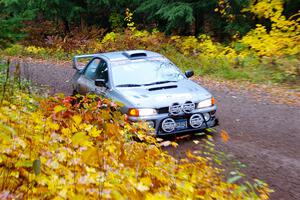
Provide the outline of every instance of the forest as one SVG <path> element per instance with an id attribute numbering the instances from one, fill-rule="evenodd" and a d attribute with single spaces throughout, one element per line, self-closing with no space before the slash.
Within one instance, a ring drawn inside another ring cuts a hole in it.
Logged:
<path id="1" fill-rule="evenodd" d="M 183 68 L 192 68 L 199 74 L 212 75 L 220 78 L 245 80 L 253 82 L 276 83 L 286 83 L 292 86 L 299 82 L 299 65 L 300 39 L 299 16 L 300 0 L 268 0 L 256 1 L 252 0 L 234 1 L 218 0 L 184 1 L 150 0 L 143 1 L 135 0 L 129 1 L 115 0 L 111 1 L 103 0 L 69 1 L 57 0 L 49 1 L 39 0 L 33 1 L 29 0 L 21 1 L 0 0 L 1 11 L 0 18 L 0 44 L 5 55 L 23 55 L 48 58 L 69 59 L 76 54 L 91 53 L 136 48 L 157 51 L 171 58 L 174 63 Z"/>
<path id="2" fill-rule="evenodd" d="M 230 40 L 235 36 L 242 37 L 258 24 L 262 24 L 269 29 L 271 28 L 271 20 L 267 17 L 250 11 L 248 7 L 254 5 L 260 1 L 248 0 L 231 1 L 223 0 L 178 1 L 158 0 L 131 0 L 127 1 L 121 0 L 56 0 L 50 1 L 38 0 L 34 1 L 30 0 L 18 0 L 14 1 L 6 0 L 1 0 L 0 4 L 1 12 L 0 18 L 2 31 L 1 36 L 2 40 L 13 41 L 17 38 L 16 32 L 21 31 L 20 27 L 26 28 L 25 21 L 32 21 L 36 23 L 47 20 L 53 23 L 53 25 L 63 25 L 62 34 L 66 34 L 71 32 L 78 27 L 82 29 L 92 26 L 96 26 L 105 29 L 105 31 L 119 31 L 126 27 L 124 20 L 126 13 L 126 9 L 130 9 L 134 14 L 134 21 L 138 29 L 149 30 L 155 28 L 167 34 L 186 35 L 192 35 L 207 34 L 223 42 Z M 274 10 L 283 9 L 282 13 L 287 19 L 297 14 L 300 8 L 300 0 L 274 0 L 272 1 L 261 1 L 261 6 L 256 12 L 263 12 L 269 8 L 264 7 L 263 2 L 268 3 Z M 7 36 L 3 33 L 5 29 L 12 31 L 6 32 Z M 283 8 L 280 8 L 282 4 Z"/>

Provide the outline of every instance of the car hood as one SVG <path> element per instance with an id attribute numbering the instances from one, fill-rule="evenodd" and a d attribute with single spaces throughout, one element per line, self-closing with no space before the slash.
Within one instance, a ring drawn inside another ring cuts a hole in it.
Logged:
<path id="1" fill-rule="evenodd" d="M 117 92 L 122 95 L 125 102 L 130 102 L 131 105 L 126 106 L 133 106 L 139 108 L 156 108 L 167 107 L 174 103 L 178 103 L 182 104 L 187 101 L 191 101 L 197 103 L 203 100 L 210 98 L 211 94 L 206 90 L 202 87 L 190 80 L 186 79 L 176 82 L 139 87 L 118 87 Z"/>

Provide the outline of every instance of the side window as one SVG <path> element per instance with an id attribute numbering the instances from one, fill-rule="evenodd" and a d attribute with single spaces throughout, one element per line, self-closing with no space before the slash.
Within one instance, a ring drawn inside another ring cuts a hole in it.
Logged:
<path id="1" fill-rule="evenodd" d="M 108 79 L 108 70 L 107 63 L 103 60 L 102 59 L 97 70 L 96 71 L 96 79 L 104 79 L 107 83 Z"/>
<path id="2" fill-rule="evenodd" d="M 98 67 L 101 60 L 97 58 L 95 59 L 90 63 L 89 64 L 87 67 L 88 68 L 84 71 L 86 72 L 84 73 L 87 78 L 94 80 L 96 77 L 96 71 Z"/>

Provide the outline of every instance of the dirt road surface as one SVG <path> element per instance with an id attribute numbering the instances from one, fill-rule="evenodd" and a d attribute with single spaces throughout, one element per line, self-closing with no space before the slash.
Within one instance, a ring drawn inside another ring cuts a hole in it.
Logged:
<path id="1" fill-rule="evenodd" d="M 216 148 L 227 153 L 248 166 L 244 171 L 248 177 L 253 178 L 261 179 L 268 183 L 275 192 L 271 194 L 271 199 L 295 200 L 300 199 L 300 94 L 293 91 L 286 93 L 278 91 L 273 93 L 266 88 L 261 88 L 254 86 L 250 91 L 249 86 L 245 86 L 234 83 L 239 87 L 231 87 L 230 84 L 218 82 L 200 77 L 197 81 L 211 91 L 217 100 L 218 110 L 218 117 L 221 123 L 217 130 L 226 130 L 230 135 L 230 140 L 226 143 L 221 140 L 219 136 L 215 136 Z M 55 93 L 62 92 L 69 95 L 72 91 L 70 80 L 75 71 L 72 68 L 70 64 L 57 63 L 41 61 L 28 61 L 22 62 L 22 69 L 24 76 L 39 84 L 46 85 Z M 183 157 L 188 149 L 197 150 L 201 144 L 195 144 L 192 140 L 201 140 L 201 137 L 194 136 L 178 141 L 179 147 L 176 149 L 169 148 L 168 151 L 176 157 Z"/>

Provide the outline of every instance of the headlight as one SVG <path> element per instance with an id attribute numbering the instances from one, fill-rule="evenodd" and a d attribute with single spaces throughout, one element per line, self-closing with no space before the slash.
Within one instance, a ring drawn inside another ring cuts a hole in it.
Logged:
<path id="1" fill-rule="evenodd" d="M 140 116 L 147 116 L 156 115 L 157 113 L 158 112 L 154 109 L 149 109 L 147 108 L 141 109 L 132 108 L 128 110 L 128 115 L 131 116 L 139 117 Z"/>
<path id="2" fill-rule="evenodd" d="M 215 101 L 214 97 L 213 97 L 209 99 L 207 99 L 198 103 L 197 108 L 199 109 L 209 107 L 214 105 Z"/>

